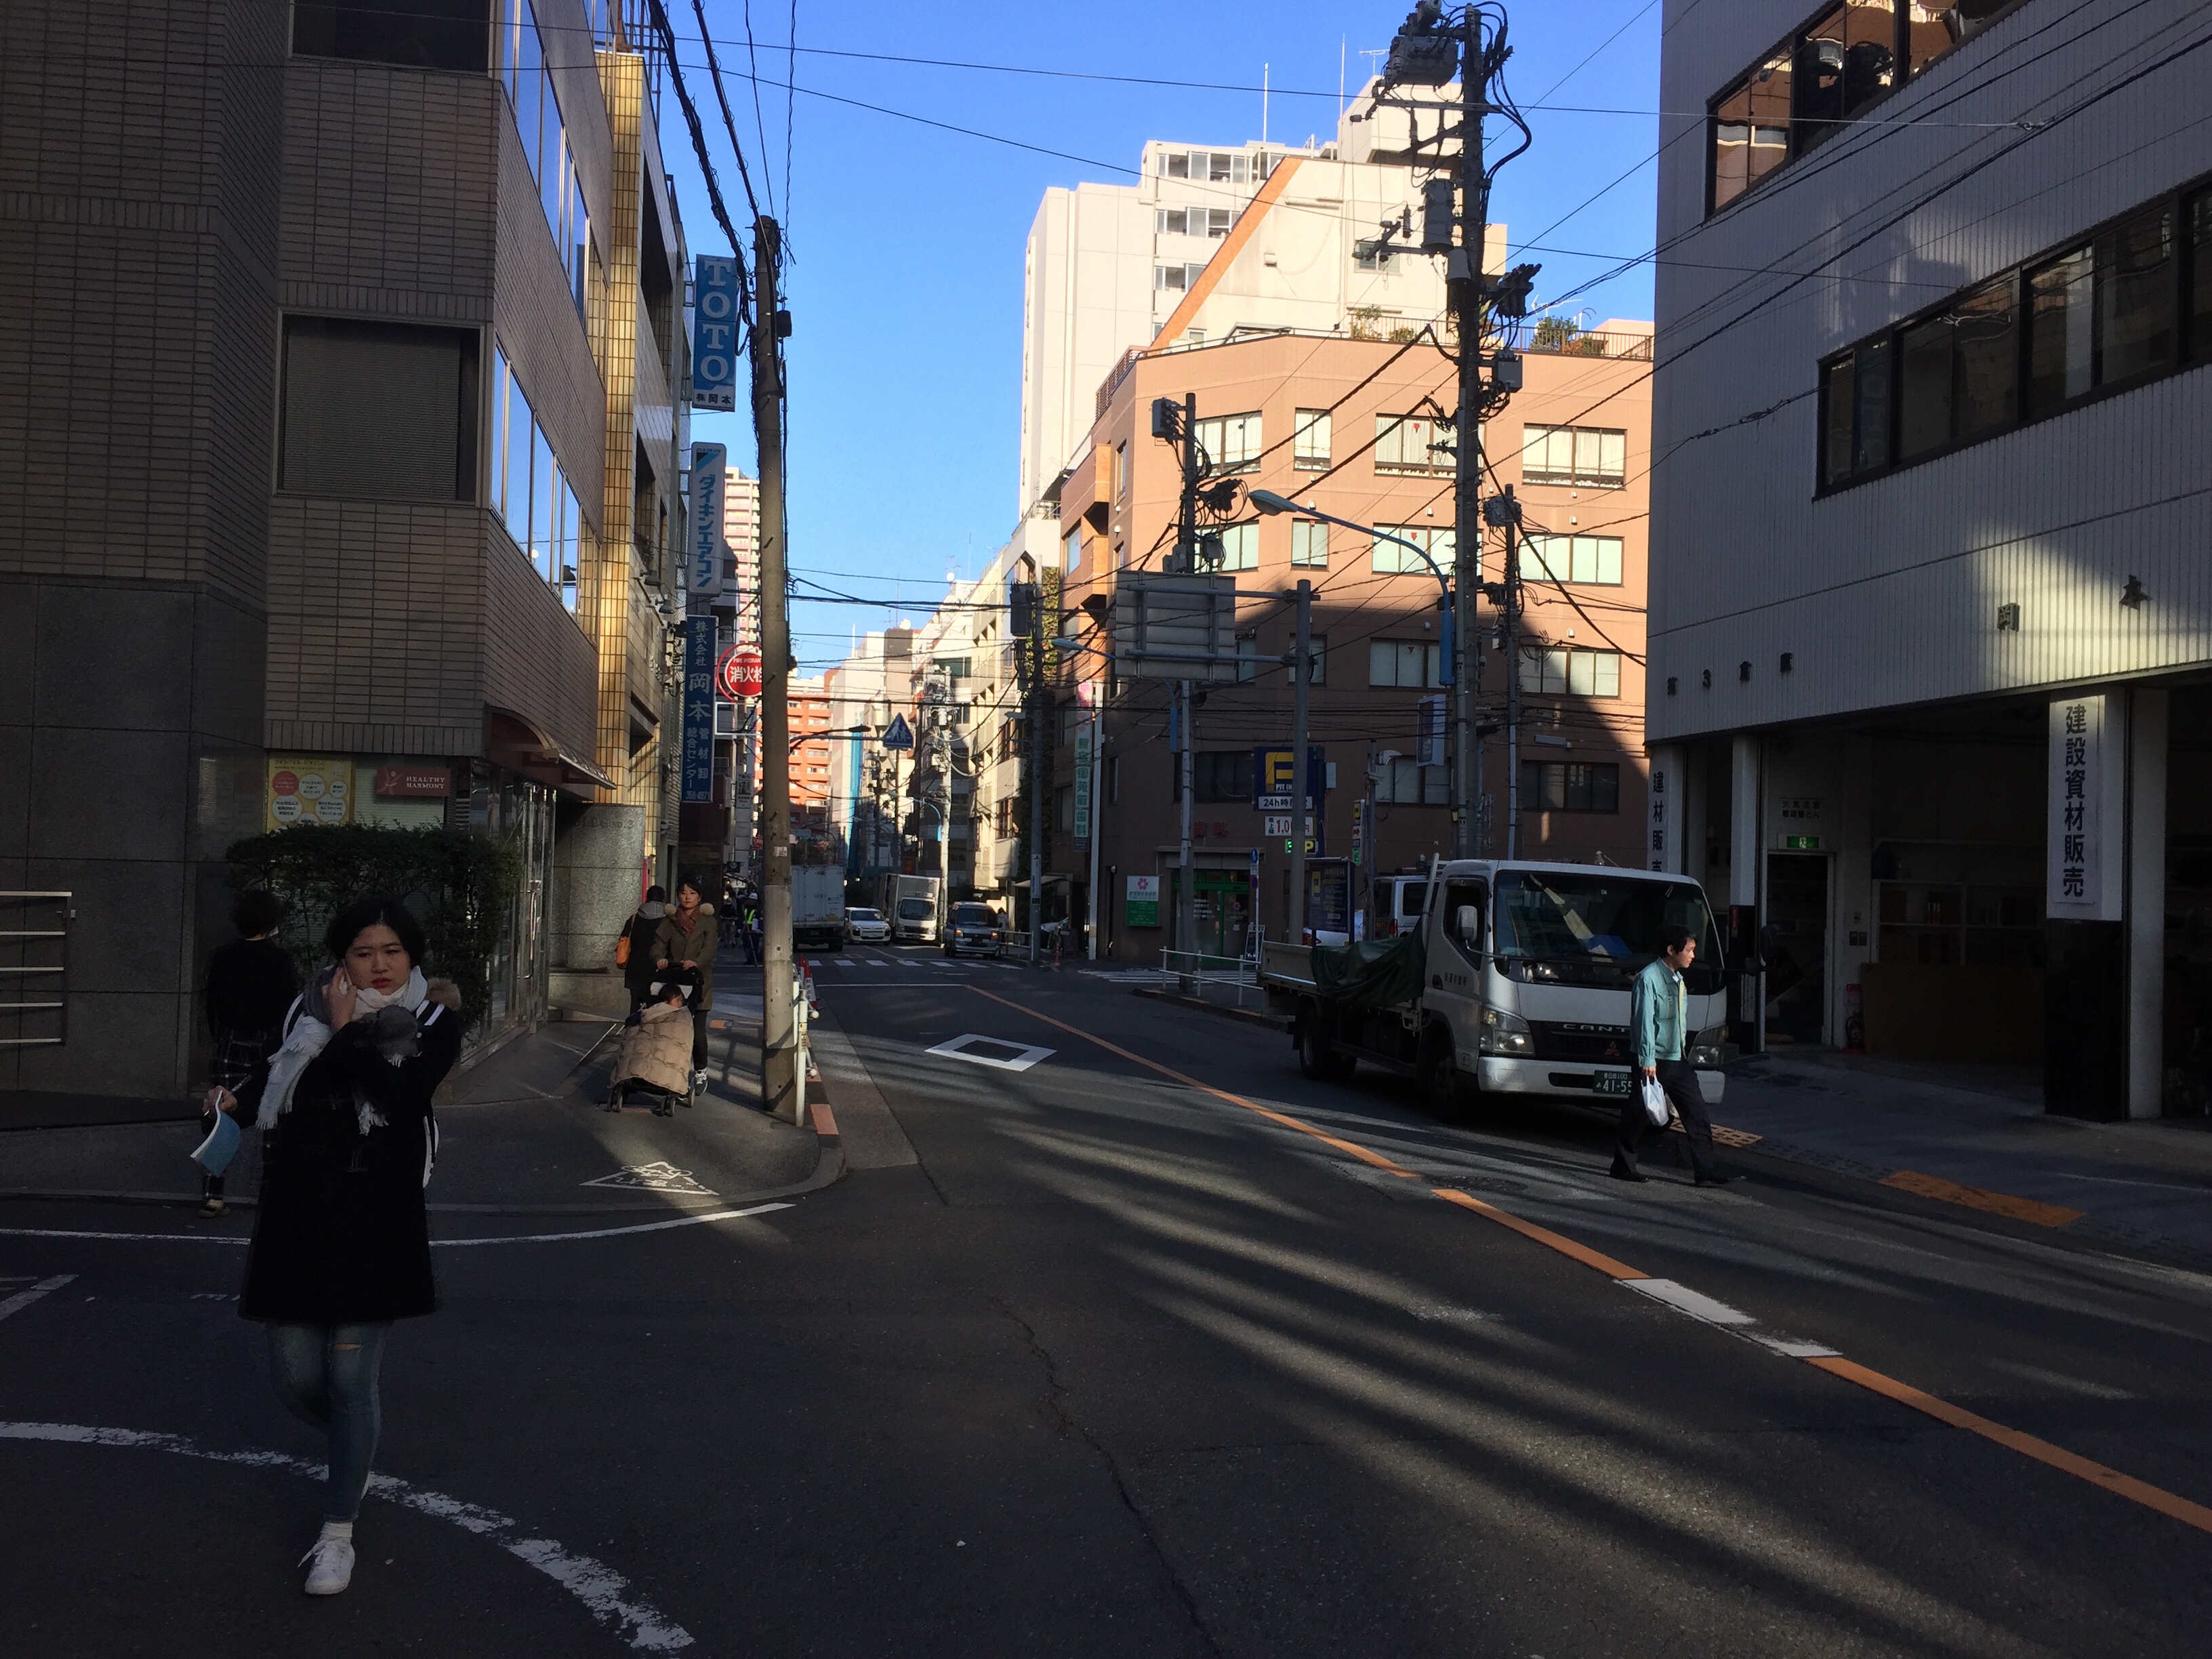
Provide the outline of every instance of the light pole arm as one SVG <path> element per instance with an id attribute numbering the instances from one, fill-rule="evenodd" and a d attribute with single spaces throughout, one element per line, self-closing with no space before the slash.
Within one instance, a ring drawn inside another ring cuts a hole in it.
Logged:
<path id="1" fill-rule="evenodd" d="M 1442 596 L 1449 602 L 1450 596 L 1449 580 L 1428 551 L 1420 544 L 1347 519 L 1302 506 L 1267 491 L 1251 491 L 1247 496 L 1262 514 L 1274 515 L 1286 511 L 1315 520 L 1352 529 L 1377 540 L 1388 542 L 1415 551 L 1438 580 Z"/>

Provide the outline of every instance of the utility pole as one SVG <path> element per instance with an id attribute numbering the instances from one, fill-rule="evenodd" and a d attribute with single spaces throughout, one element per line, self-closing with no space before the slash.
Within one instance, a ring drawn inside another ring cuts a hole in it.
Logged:
<path id="1" fill-rule="evenodd" d="M 1032 969 L 1039 965 L 1043 904 L 1044 841 L 1047 827 L 1044 781 L 1047 754 L 1047 686 L 1043 669 L 1042 584 L 1030 584 L 1029 604 L 1030 736 L 1031 754 L 1030 784 L 1030 821 L 1029 963 Z"/>
<path id="2" fill-rule="evenodd" d="M 1519 507 L 1509 485 L 1503 497 L 1489 504 L 1502 510 L 1492 515 L 1502 521 L 1505 537 L 1504 603 L 1505 696 L 1506 782 L 1507 816 L 1504 855 L 1509 859 L 1519 858 L 1521 828 L 1519 753 L 1518 748 L 1520 680 L 1518 623 L 1521 605 L 1518 534 Z"/>
<path id="3" fill-rule="evenodd" d="M 1306 849 L 1310 805 L 1317 818 L 1319 804 L 1308 792 L 1312 783 L 1308 760 L 1311 593 L 1311 580 L 1302 578 L 1296 586 L 1297 617 L 1294 648 L 1290 659 L 1293 684 L 1292 782 L 1290 852 L 1289 942 L 1294 945 L 1304 943 L 1306 915 Z"/>
<path id="4" fill-rule="evenodd" d="M 1477 761 L 1474 702 L 1480 664 L 1476 604 L 1481 587 L 1480 422 L 1482 404 L 1483 273 L 1487 208 L 1482 123 L 1487 110 L 1480 12 L 1472 5 L 1466 10 L 1460 72 L 1462 116 L 1458 179 L 1460 246 L 1447 255 L 1448 294 L 1457 325 L 1459 382 L 1455 447 L 1455 663 L 1454 853 L 1460 859 L 1477 856 L 1480 769 Z"/>
<path id="5" fill-rule="evenodd" d="M 787 559 L 781 420 L 782 386 L 778 347 L 789 319 L 777 304 L 781 232 L 774 219 L 763 216 L 756 221 L 754 258 L 757 298 L 753 333 L 753 407 L 760 471 L 759 521 L 763 687 L 760 706 L 763 775 L 757 781 L 762 804 L 763 861 L 760 898 L 763 952 L 761 1107 L 771 1115 L 798 1121 L 800 1056 L 795 1030 L 791 887 L 788 678 L 792 665 L 786 591 Z"/>

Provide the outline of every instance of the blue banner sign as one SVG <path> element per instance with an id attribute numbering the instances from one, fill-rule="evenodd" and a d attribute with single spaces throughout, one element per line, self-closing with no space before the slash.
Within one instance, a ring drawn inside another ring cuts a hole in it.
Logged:
<path id="1" fill-rule="evenodd" d="M 681 749 L 682 800 L 688 804 L 708 804 L 713 799 L 716 633 L 712 617 L 698 616 L 690 617 L 685 639 Z"/>
<path id="2" fill-rule="evenodd" d="M 695 308 L 691 408 L 734 412 L 737 356 L 738 347 L 738 272 L 734 258 L 702 255 L 695 259 Z"/>
<path id="3" fill-rule="evenodd" d="M 724 498 L 728 453 L 725 445 L 700 442 L 692 445 L 691 454 L 689 542 L 686 572 L 688 590 L 692 595 L 719 596 L 723 589 L 724 564 L 729 550 L 724 535 Z"/>

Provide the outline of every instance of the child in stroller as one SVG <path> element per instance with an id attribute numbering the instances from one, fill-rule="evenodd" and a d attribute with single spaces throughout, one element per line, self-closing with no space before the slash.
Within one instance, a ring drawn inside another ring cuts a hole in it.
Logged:
<path id="1" fill-rule="evenodd" d="M 691 1058 L 694 1019 L 706 1017 L 695 1006 L 700 990 L 700 976 L 696 969 L 672 969 L 655 979 L 647 988 L 647 999 L 625 1023 L 619 1041 L 617 1060 L 605 1110 L 619 1112 L 632 1096 L 647 1100 L 655 1115 L 672 1116 L 673 1103 L 679 1100 L 687 1108 L 693 1106 Z"/>

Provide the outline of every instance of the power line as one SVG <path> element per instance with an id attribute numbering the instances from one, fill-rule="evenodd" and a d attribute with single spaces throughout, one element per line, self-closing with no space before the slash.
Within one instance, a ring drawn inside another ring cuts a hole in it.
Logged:
<path id="1" fill-rule="evenodd" d="M 744 0 L 743 15 L 747 53 L 751 72 L 747 77 L 751 82 L 752 100 L 764 172 L 763 187 L 768 190 L 771 213 L 775 209 L 775 195 L 772 181 L 767 174 L 769 148 L 760 101 L 757 57 L 750 14 L 750 0 Z M 698 13 L 704 41 L 708 27 L 702 8 Z M 712 42 L 706 40 L 710 59 L 712 56 Z M 694 0 L 695 7 L 702 6 L 702 0 Z"/>

